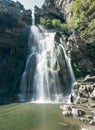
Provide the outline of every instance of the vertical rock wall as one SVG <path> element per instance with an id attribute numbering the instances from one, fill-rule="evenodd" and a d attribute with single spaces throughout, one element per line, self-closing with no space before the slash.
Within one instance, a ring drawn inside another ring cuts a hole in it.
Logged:
<path id="1" fill-rule="evenodd" d="M 18 2 L 16 2 L 16 3 L 10 0 L 6 1 L 0 1 L 0 103 L 6 103 L 17 100 L 17 94 L 19 91 L 20 82 L 21 78 L 24 68 L 26 60 L 28 53 L 28 43 L 29 31 L 30 31 L 29 27 L 31 24 L 31 11 L 29 10 L 25 10 L 23 6 Z"/>

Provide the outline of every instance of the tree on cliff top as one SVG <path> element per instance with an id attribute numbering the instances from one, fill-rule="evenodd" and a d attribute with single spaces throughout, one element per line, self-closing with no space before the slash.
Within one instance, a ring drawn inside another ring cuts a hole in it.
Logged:
<path id="1" fill-rule="evenodd" d="M 72 17 L 70 22 L 70 26 L 71 25 L 77 30 L 80 32 L 80 35 L 82 39 L 85 43 L 94 43 L 95 41 L 95 1 L 93 0 L 76 0 L 73 2 L 72 11 Z"/>

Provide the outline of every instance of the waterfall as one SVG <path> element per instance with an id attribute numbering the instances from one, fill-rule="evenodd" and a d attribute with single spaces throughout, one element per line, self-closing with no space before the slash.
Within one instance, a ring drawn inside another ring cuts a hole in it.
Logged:
<path id="1" fill-rule="evenodd" d="M 34 12 L 35 14 L 34 9 L 33 7 L 32 14 L 32 25 L 35 25 L 35 15 Z"/>
<path id="2" fill-rule="evenodd" d="M 71 83 L 72 81 L 71 85 L 71 89 L 72 87 L 76 81 L 76 79 L 72 68 L 71 61 L 70 57 L 68 56 L 64 47 L 63 45 L 62 47 L 61 43 L 59 46 L 62 48 L 64 55 L 67 66 L 68 67 L 71 78 Z M 71 93 L 73 93 L 73 89 L 72 88 Z"/>
<path id="3" fill-rule="evenodd" d="M 56 65 L 58 61 L 58 58 L 55 52 L 55 43 L 54 38 L 55 40 L 55 33 L 53 32 L 50 33 L 45 30 L 42 26 L 35 26 L 35 20 L 34 11 L 32 11 L 32 23 L 30 35 L 29 40 L 29 45 L 30 53 L 28 57 L 24 73 L 23 72 L 21 83 L 21 92 L 20 101 L 26 101 L 42 103 L 49 102 L 63 102 L 63 91 L 62 86 L 60 83 L 58 72 L 56 68 Z M 75 79 L 73 71 L 71 66 L 70 59 L 69 59 L 63 46 L 61 44 L 60 46 L 63 50 L 65 59 L 72 79 L 72 85 L 75 81 Z"/>
<path id="4" fill-rule="evenodd" d="M 28 57 L 28 59 L 26 65 L 25 70 L 22 77 L 21 88 L 22 95 L 20 100 L 23 101 L 30 101 L 30 99 L 33 103 L 33 101 L 42 102 L 49 102 L 53 101 L 54 102 L 58 102 L 63 100 L 62 97 L 62 91 L 60 85 L 57 69 L 56 71 L 55 67 L 57 60 L 57 59 L 56 55 L 54 51 L 55 46 L 54 41 L 55 33 L 51 33 L 43 32 L 44 29 L 39 28 L 41 27 L 32 26 L 31 29 L 30 40 L 29 40 L 30 54 Z M 35 66 L 32 65 L 35 64 Z M 31 40 L 32 39 L 33 37 L 33 40 Z M 35 61 L 34 59 L 35 57 Z M 36 72 L 33 72 L 34 71 Z"/>

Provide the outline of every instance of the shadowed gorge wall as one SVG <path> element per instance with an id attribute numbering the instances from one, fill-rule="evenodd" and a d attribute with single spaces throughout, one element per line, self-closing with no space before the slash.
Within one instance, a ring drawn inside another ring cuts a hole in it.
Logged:
<path id="1" fill-rule="evenodd" d="M 5 1 L 0 1 L 0 103 L 9 102 L 14 100 L 16 101 L 15 97 L 17 97 L 16 95 L 19 90 L 19 88 L 21 77 L 22 74 L 24 69 L 26 60 L 28 53 L 28 39 L 30 30 L 28 26 L 31 25 L 31 11 L 29 10 L 25 10 L 23 6 L 18 2 L 15 3 L 15 2 L 8 0 L 7 2 Z"/>

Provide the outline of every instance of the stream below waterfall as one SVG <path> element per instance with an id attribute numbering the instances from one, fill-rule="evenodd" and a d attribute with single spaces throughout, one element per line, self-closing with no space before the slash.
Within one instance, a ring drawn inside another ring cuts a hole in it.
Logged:
<path id="1" fill-rule="evenodd" d="M 58 104 L 43 104 L 25 103 L 21 103 L 19 104 L 14 104 L 4 105 L 0 106 L 0 130 L 81 130 L 79 129 L 80 125 L 81 127 L 83 126 L 81 122 L 79 122 L 79 120 L 73 117 L 68 117 L 70 118 L 63 117 L 60 109 Z"/>

